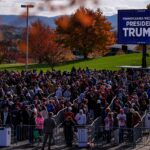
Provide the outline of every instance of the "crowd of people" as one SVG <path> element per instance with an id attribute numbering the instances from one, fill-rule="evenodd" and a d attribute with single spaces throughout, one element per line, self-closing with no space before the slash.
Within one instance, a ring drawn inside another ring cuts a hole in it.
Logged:
<path id="1" fill-rule="evenodd" d="M 90 70 L 89 68 L 83 69 L 72 68 L 71 72 L 49 71 L 45 73 L 41 70 L 39 73 L 35 70 L 26 72 L 2 71 L 0 73 L 1 78 L 0 79 L 0 124 L 13 126 L 15 128 L 19 125 L 34 125 L 41 135 L 44 127 L 44 120 L 48 118 L 48 114 L 51 112 L 55 114 L 60 110 L 67 107 L 67 110 L 64 114 L 64 120 L 63 124 L 64 128 L 71 126 L 70 131 L 72 132 L 72 126 L 77 125 L 86 125 L 95 119 L 100 116 L 102 121 L 100 125 L 105 127 L 107 142 L 110 142 L 111 138 L 111 128 L 116 127 L 124 128 L 125 127 L 131 128 L 139 122 L 141 121 L 141 112 L 145 111 L 149 103 L 150 93 L 150 72 L 147 70 L 131 70 L 133 69 L 125 70 L 123 69 L 118 71 L 96 70 Z M 119 138 L 116 142 L 123 142 L 123 130 L 119 130 Z M 68 140 L 68 130 L 64 130 L 66 142 Z M 71 134 L 69 139 L 71 139 L 67 144 L 71 145 L 72 138 L 72 134 Z M 109 106 L 115 96 L 113 103 L 110 108 Z M 66 122 L 71 120 L 71 124 Z M 32 142 L 33 138 L 29 141 Z"/>

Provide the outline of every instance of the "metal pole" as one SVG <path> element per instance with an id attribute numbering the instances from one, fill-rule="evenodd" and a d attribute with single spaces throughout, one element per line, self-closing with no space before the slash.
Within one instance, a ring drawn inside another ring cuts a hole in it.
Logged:
<path id="1" fill-rule="evenodd" d="M 146 44 L 143 44 L 142 59 L 142 68 L 146 68 L 147 66 L 146 57 L 146 53 L 147 49 Z"/>
<path id="2" fill-rule="evenodd" d="M 28 52 L 29 42 L 29 38 L 28 25 L 28 19 L 29 11 L 29 7 L 27 7 L 27 17 L 26 28 L 27 26 L 26 30 L 27 34 L 26 39 L 26 72 L 28 68 Z"/>
<path id="3" fill-rule="evenodd" d="M 35 6 L 31 5 L 22 5 L 20 6 L 27 9 L 27 13 L 26 24 L 26 63 L 25 68 L 27 72 L 28 66 L 28 59 L 29 55 L 28 57 L 29 45 L 29 30 L 28 26 L 29 14 L 29 8 L 33 8 Z"/>

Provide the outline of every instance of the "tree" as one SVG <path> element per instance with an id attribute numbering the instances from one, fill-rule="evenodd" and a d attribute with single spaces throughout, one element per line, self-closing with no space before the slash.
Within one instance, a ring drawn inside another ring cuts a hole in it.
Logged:
<path id="1" fill-rule="evenodd" d="M 3 42 L 1 40 L 0 45 L 0 64 L 3 62 L 7 55 L 7 48 Z"/>
<path id="2" fill-rule="evenodd" d="M 107 20 L 102 14 L 102 13 L 98 8 L 98 10 L 94 12 L 95 11 L 86 8 L 80 7 L 73 15 L 69 16 L 62 16 L 57 19 L 56 22 L 57 27 L 56 30 L 59 35 L 58 42 L 62 44 L 66 47 L 72 50 L 79 50 L 81 54 L 83 54 L 85 59 L 87 58 L 89 53 L 94 51 L 97 50 L 101 51 L 108 48 L 107 47 L 107 46 L 112 45 L 115 41 L 114 35 L 111 31 L 112 29 L 111 25 Z"/>
<path id="3" fill-rule="evenodd" d="M 37 62 L 37 59 L 39 63 L 42 63 L 44 60 L 44 55 L 47 50 L 48 52 L 48 44 L 49 44 L 48 42 L 50 41 L 49 36 L 51 32 L 51 30 L 48 26 L 44 24 L 39 20 L 36 21 L 32 23 L 30 28 L 29 29 L 29 53 L 30 53 L 32 58 L 34 58 Z"/>
<path id="4" fill-rule="evenodd" d="M 12 62 L 10 61 L 14 59 L 15 61 L 15 56 L 13 55 L 16 55 L 11 52 L 13 51 L 9 51 L 9 50 L 13 45 L 11 41 L 9 40 L 1 40 L 0 43 L 0 64 L 4 62 L 5 61 L 6 62 L 10 62 L 8 63 Z"/>
<path id="5" fill-rule="evenodd" d="M 147 7 L 147 9 L 150 9 L 150 4 L 148 4 Z"/>
<path id="6" fill-rule="evenodd" d="M 29 30 L 29 53 L 30 57 L 36 59 L 34 60 L 39 62 L 37 63 L 41 63 L 45 62 L 54 67 L 55 64 L 61 61 L 62 61 L 63 57 L 63 48 L 61 48 L 61 46 L 57 44 L 55 40 L 57 36 L 55 31 L 53 30 L 48 26 L 43 23 L 39 20 L 33 22 L 30 27 Z M 25 38 L 21 44 L 22 49 L 26 50 L 26 40 Z"/>
<path id="7" fill-rule="evenodd" d="M 65 59 L 65 51 L 64 47 L 63 49 L 61 45 L 56 42 L 57 36 L 56 32 L 54 30 L 52 33 L 52 30 L 50 35 L 49 33 L 49 38 L 45 40 L 47 40 L 46 44 L 47 42 L 47 49 L 45 49 L 44 54 L 45 58 L 44 56 L 44 61 L 47 62 L 51 67 L 53 71 L 54 66 L 58 63 L 63 62 Z"/>

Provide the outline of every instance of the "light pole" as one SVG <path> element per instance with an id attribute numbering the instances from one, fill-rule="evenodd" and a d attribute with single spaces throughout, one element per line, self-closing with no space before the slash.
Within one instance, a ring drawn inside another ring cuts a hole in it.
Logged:
<path id="1" fill-rule="evenodd" d="M 28 56 L 29 42 L 29 32 L 28 23 L 29 17 L 28 19 L 29 15 L 29 8 L 33 8 L 34 6 L 35 5 L 27 4 L 25 5 L 21 5 L 22 8 L 26 8 L 27 12 L 26 16 L 27 14 L 26 19 L 26 66 L 25 67 L 27 72 L 28 66 Z"/>

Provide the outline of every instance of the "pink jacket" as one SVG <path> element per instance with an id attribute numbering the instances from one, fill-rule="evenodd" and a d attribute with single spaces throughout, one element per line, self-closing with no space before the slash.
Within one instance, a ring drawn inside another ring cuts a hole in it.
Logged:
<path id="1" fill-rule="evenodd" d="M 43 129 L 44 125 L 44 118 L 42 117 L 37 117 L 36 120 L 36 128 L 39 129 Z"/>

